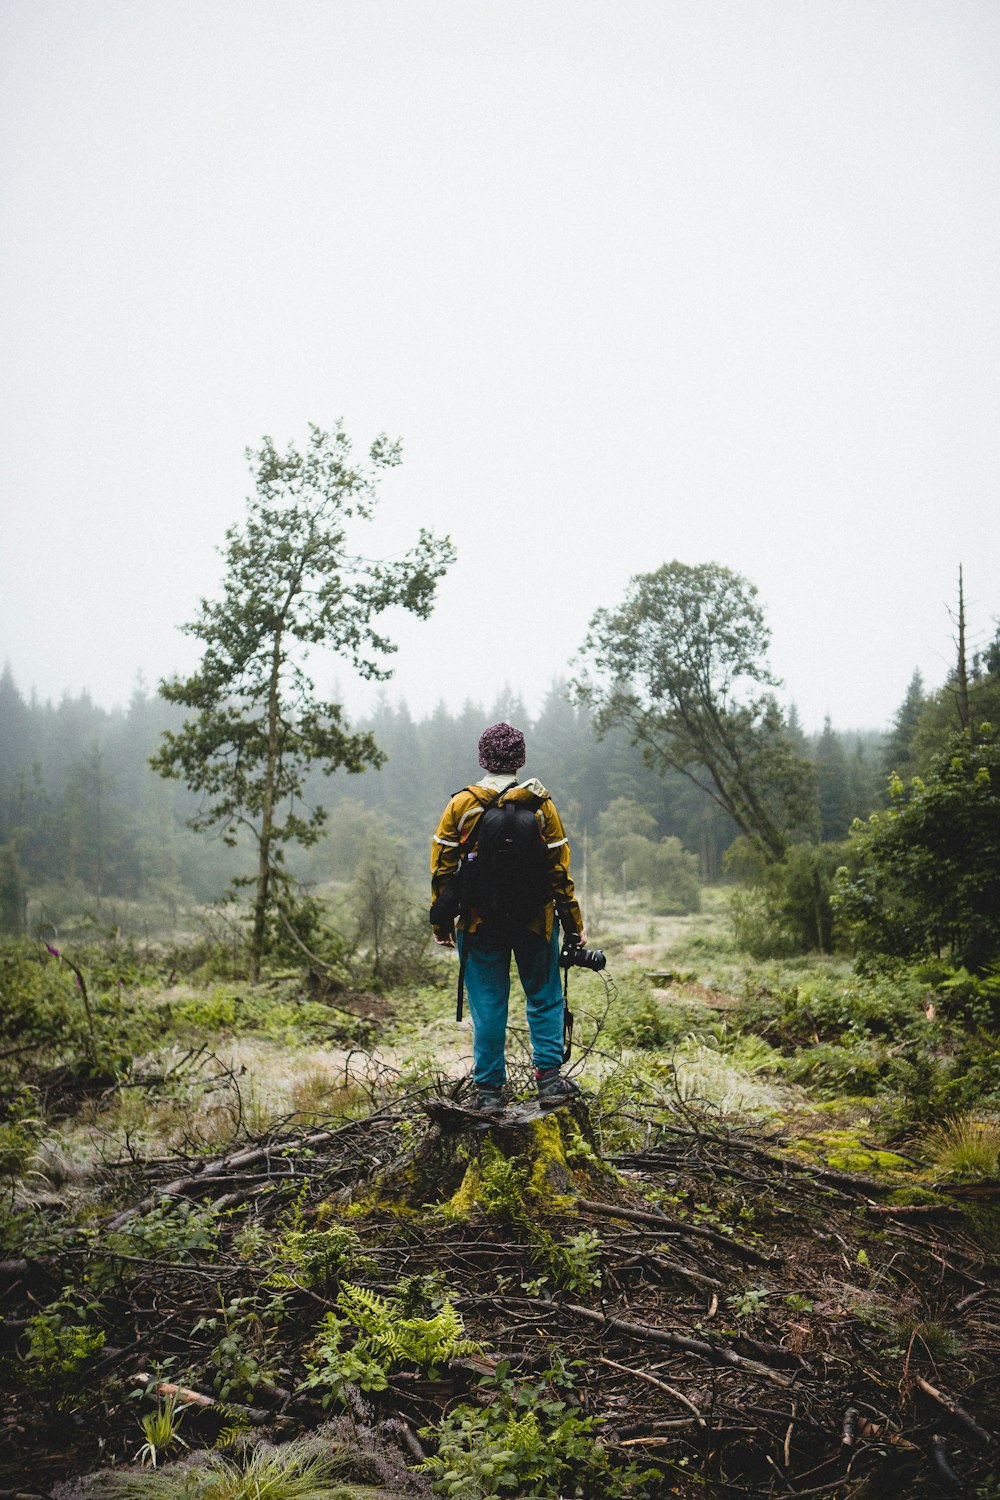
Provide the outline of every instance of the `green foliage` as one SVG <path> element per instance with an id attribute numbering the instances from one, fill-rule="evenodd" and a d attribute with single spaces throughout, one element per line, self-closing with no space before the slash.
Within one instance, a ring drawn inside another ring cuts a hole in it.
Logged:
<path id="1" fill-rule="evenodd" d="M 320 1391 L 323 1406 L 343 1400 L 349 1387 L 355 1386 L 367 1391 L 386 1389 L 388 1373 L 399 1364 L 415 1365 L 434 1374 L 439 1366 L 461 1355 L 481 1352 L 481 1346 L 466 1338 L 462 1319 L 446 1298 L 434 1315 L 427 1317 L 404 1313 L 400 1298 L 386 1298 L 365 1288 L 345 1282 L 336 1300 L 341 1314 L 329 1311 L 318 1326 L 316 1345 L 305 1363 L 309 1373 L 299 1389 Z M 345 1347 L 344 1338 L 352 1333 L 353 1345 Z"/>
<path id="2" fill-rule="evenodd" d="M 216 1253 L 220 1225 L 218 1217 L 210 1205 L 192 1203 L 184 1198 L 163 1198 L 160 1204 L 146 1213 L 127 1220 L 120 1229 L 102 1236 L 101 1247 L 105 1250 L 150 1259 L 162 1257 L 176 1262 Z"/>
<path id="3" fill-rule="evenodd" d="M 155 1410 L 140 1417 L 140 1426 L 146 1440 L 136 1457 L 137 1461 L 155 1468 L 161 1456 L 171 1448 L 179 1445 L 184 1447 L 188 1446 L 178 1430 L 187 1411 L 174 1394 L 157 1403 Z"/>
<path id="4" fill-rule="evenodd" d="M 796 1052 L 785 1064 L 786 1075 L 794 1082 L 806 1084 L 832 1095 L 856 1095 L 867 1097 L 874 1095 L 881 1084 L 890 1075 L 890 1061 L 885 1046 L 869 1038 L 847 1037 L 840 1043 L 820 1042 Z"/>
<path id="5" fill-rule="evenodd" d="M 51 1304 L 29 1320 L 26 1333 L 27 1341 L 23 1377 L 26 1385 L 45 1397 L 60 1412 L 75 1409 L 86 1394 L 89 1369 L 105 1344 L 105 1331 L 86 1321 L 85 1313 L 92 1309 L 81 1309 L 71 1301 L 61 1300 Z"/>
<path id="6" fill-rule="evenodd" d="M 22 1085 L 0 1105 L 0 1177 L 17 1177 L 23 1174 L 31 1162 L 45 1123 L 38 1112 L 38 1100 L 36 1091 L 28 1085 Z"/>
<path id="7" fill-rule="evenodd" d="M 889 959 L 948 954 L 952 962 L 978 974 L 1000 958 L 1000 733 L 984 724 L 974 737 L 968 731 L 954 736 L 946 752 L 934 758 L 924 779 L 914 778 L 908 786 L 896 777 L 890 782 L 891 807 L 852 829 L 849 864 L 839 873 L 834 905 L 853 942 L 859 965 L 871 969 Z"/>
<path id="8" fill-rule="evenodd" d="M 481 1383 L 481 1391 L 492 1391 L 492 1398 L 486 1407 L 461 1404 L 453 1408 L 437 1430 L 422 1428 L 421 1437 L 437 1439 L 437 1454 L 417 1467 L 430 1475 L 435 1493 L 456 1500 L 481 1500 L 498 1494 L 550 1500 L 553 1495 L 577 1494 L 589 1500 L 617 1500 L 643 1491 L 651 1471 L 640 1472 L 635 1464 L 616 1468 L 601 1443 L 595 1418 L 580 1416 L 563 1394 L 571 1392 L 573 1380 L 565 1368 L 547 1371 L 536 1381 L 519 1382 L 511 1378 L 507 1362 L 500 1363 L 493 1378 Z"/>
<path id="9" fill-rule="evenodd" d="M 19 935 L 25 930 L 25 915 L 27 896 L 24 874 L 19 862 L 15 845 L 11 842 L 0 844 L 0 934 Z"/>
<path id="10" fill-rule="evenodd" d="M 310 649 L 321 646 L 341 654 L 365 678 L 379 680 L 392 674 L 381 662 L 395 647 L 377 626 L 383 612 L 398 606 L 426 619 L 430 612 L 437 582 L 454 556 L 450 543 L 422 531 L 414 548 L 388 562 L 369 562 L 354 551 L 347 533 L 374 514 L 378 470 L 400 462 L 399 446 L 380 436 L 371 447 L 367 469 L 350 459 L 350 442 L 341 426 L 327 433 L 312 425 L 306 450 L 280 453 L 266 436 L 259 451 L 247 453 L 255 485 L 243 530 L 232 526 L 226 534 L 224 591 L 219 602 L 202 601 L 199 617 L 185 629 L 204 644 L 201 666 L 190 678 L 161 684 L 162 696 L 193 711 L 179 731 L 167 730 L 152 764 L 163 776 L 182 779 L 202 800 L 191 826 L 220 828 L 224 841 L 235 846 L 240 828 L 252 833 L 258 856 L 250 950 L 252 978 L 258 978 L 286 844 L 314 845 L 325 822 L 325 809 L 304 799 L 306 772 L 315 762 L 328 774 L 340 766 L 356 773 L 382 760 L 371 734 L 348 733 L 340 705 L 319 700 L 302 663 Z"/>
<path id="11" fill-rule="evenodd" d="M 290 1227 L 282 1233 L 272 1252 L 274 1263 L 279 1267 L 269 1275 L 267 1285 L 293 1287 L 297 1282 L 325 1295 L 332 1295 L 348 1276 L 373 1272 L 376 1262 L 364 1252 L 358 1235 L 347 1225 L 335 1224 L 325 1228 Z"/>
<path id="12" fill-rule="evenodd" d="M 250 1396 L 261 1380 L 273 1378 L 267 1352 L 267 1333 L 254 1297 L 237 1297 L 221 1303 L 217 1314 L 199 1319 L 193 1327 L 192 1333 L 206 1332 L 217 1336 L 209 1351 L 212 1386 L 223 1400 L 242 1399 Z M 282 1310 L 280 1299 L 271 1299 L 270 1310 L 279 1318 Z"/>
<path id="13" fill-rule="evenodd" d="M 626 971 L 616 982 L 614 1003 L 605 1019 L 601 1035 L 603 1041 L 609 1041 L 623 1047 L 651 1050 L 667 1047 L 692 1030 L 704 1016 L 698 1014 L 695 1007 L 676 1003 L 664 1003 L 653 995 L 649 981 L 636 971 Z"/>
<path id="14" fill-rule="evenodd" d="M 599 1291 L 602 1279 L 599 1261 L 603 1247 L 599 1235 L 593 1231 L 581 1231 L 562 1243 L 540 1226 L 532 1225 L 530 1256 L 532 1263 L 544 1266 L 556 1287 L 579 1294 L 586 1294 Z"/>
<path id="15" fill-rule="evenodd" d="M 89 1478 L 88 1494 L 96 1500 L 344 1500 L 345 1493 L 341 1478 L 350 1465 L 348 1458 L 318 1439 L 300 1438 L 276 1447 L 266 1443 L 246 1448 L 235 1458 L 216 1453 L 200 1455 L 197 1467 L 184 1463 L 160 1469 L 104 1471 Z"/>
<path id="16" fill-rule="evenodd" d="M 758 960 L 790 956 L 811 951 L 829 952 L 833 946 L 834 924 L 831 901 L 835 873 L 844 856 L 841 845 L 793 844 L 781 862 L 767 862 L 744 840 L 738 840 L 725 857 L 726 869 L 745 883 L 730 896 L 730 915 L 738 947 Z"/>
<path id="17" fill-rule="evenodd" d="M 525 1200 L 531 1188 L 529 1163 L 514 1156 L 509 1156 L 500 1151 L 492 1140 L 487 1138 L 478 1154 L 475 1190 L 476 1202 L 485 1214 L 502 1222 L 519 1222 L 525 1218 Z"/>
<path id="18" fill-rule="evenodd" d="M 614 887 L 623 881 L 627 889 L 643 889 L 648 893 L 653 911 L 659 914 L 684 914 L 700 910 L 701 896 L 696 857 L 684 852 L 680 840 L 674 836 L 656 840 L 656 821 L 637 803 L 628 798 L 618 797 L 599 815 L 596 848 L 602 871 Z"/>
<path id="19" fill-rule="evenodd" d="M 165 1012 L 172 1029 L 182 1037 L 259 1035 L 288 1045 L 335 1040 L 339 1042 L 362 1042 L 368 1039 L 368 1023 L 330 1005 L 305 998 L 298 981 L 279 990 L 217 985 L 203 993 L 172 1002 Z"/>
<path id="20" fill-rule="evenodd" d="M 813 767 L 795 750 L 781 712 L 768 688 L 776 684 L 764 662 L 770 638 L 753 584 L 719 564 L 689 566 L 676 561 L 632 579 L 624 602 L 617 611 L 601 610 L 594 616 L 581 652 L 588 669 L 575 686 L 578 698 L 593 708 L 595 729 L 602 735 L 614 726 L 624 727 L 650 767 L 687 776 L 724 811 L 767 860 L 782 859 L 791 831 L 811 826 L 816 815 Z"/>
<path id="21" fill-rule="evenodd" d="M 424 901 L 416 899 L 404 873 L 404 855 L 399 841 L 377 832 L 371 835 L 346 894 L 347 905 L 354 925 L 355 940 L 367 957 L 370 982 L 378 988 L 422 980 L 428 977 L 427 951 L 432 941 Z"/>
<path id="22" fill-rule="evenodd" d="M 125 950 L 92 946 L 76 951 L 71 961 L 55 948 L 46 949 L 26 939 L 0 941 L 0 1041 L 25 1050 L 36 1064 L 43 1060 L 66 1066 L 76 1078 L 110 1082 L 129 1067 L 133 1056 L 151 1040 L 157 1028 L 156 1020 L 128 987 L 145 976 Z"/>
<path id="23" fill-rule="evenodd" d="M 759 1288 L 747 1288 L 726 1298 L 726 1304 L 730 1309 L 735 1320 L 752 1320 L 758 1317 L 766 1305 L 767 1299 L 772 1295 L 770 1291 Z"/>
<path id="24" fill-rule="evenodd" d="M 997 976 L 975 976 L 941 963 L 923 963 L 872 975 L 845 975 L 828 968 L 794 978 L 776 965 L 747 977 L 745 997 L 735 1018 L 741 1026 L 760 1034 L 787 1054 L 782 1068 L 791 1079 L 832 1095 L 876 1096 L 896 1115 L 900 1126 L 938 1120 L 956 1112 L 1000 1108 L 1000 1040 L 992 1030 Z"/>
<path id="25" fill-rule="evenodd" d="M 957 1114 L 939 1122 L 925 1133 L 921 1141 L 921 1150 L 942 1172 L 981 1177 L 995 1177 L 998 1172 L 998 1159 L 1000 1155 L 1000 1120 L 967 1114 Z"/>

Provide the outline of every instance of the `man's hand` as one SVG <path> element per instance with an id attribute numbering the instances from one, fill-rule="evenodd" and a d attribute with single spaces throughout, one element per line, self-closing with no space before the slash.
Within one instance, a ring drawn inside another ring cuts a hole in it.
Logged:
<path id="1" fill-rule="evenodd" d="M 439 929 L 435 928 L 433 932 L 434 939 L 437 944 L 449 948 L 456 948 L 454 933 L 450 930 Z"/>

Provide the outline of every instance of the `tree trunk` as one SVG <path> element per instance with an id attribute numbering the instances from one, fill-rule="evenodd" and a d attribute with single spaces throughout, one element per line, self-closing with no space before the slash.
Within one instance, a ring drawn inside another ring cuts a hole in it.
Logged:
<path id="1" fill-rule="evenodd" d="M 959 720 L 962 730 L 969 729 L 970 715 L 966 650 L 966 628 L 963 571 L 961 564 L 959 570 L 958 625 L 957 699 Z"/>
<path id="2" fill-rule="evenodd" d="M 280 673 L 282 632 L 279 624 L 273 647 L 271 672 L 268 688 L 268 732 L 267 761 L 261 813 L 261 824 L 258 836 L 258 864 L 251 949 L 251 983 L 259 983 L 265 940 L 265 926 L 270 884 L 270 847 L 273 824 L 273 813 L 278 743 L 278 686 Z"/>

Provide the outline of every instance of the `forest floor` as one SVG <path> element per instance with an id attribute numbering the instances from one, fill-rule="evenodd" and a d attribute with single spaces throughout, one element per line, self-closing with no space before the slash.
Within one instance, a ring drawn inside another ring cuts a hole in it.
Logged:
<path id="1" fill-rule="evenodd" d="M 1000 1183 L 935 1167 L 896 1097 L 855 1088 L 858 1047 L 831 1061 L 822 1005 L 861 1005 L 844 963 L 810 960 L 773 1000 L 777 980 L 730 952 L 713 902 L 702 916 L 658 919 L 629 907 L 608 910 L 610 987 L 597 975 L 572 972 L 582 1102 L 546 1114 L 533 1107 L 523 1025 L 512 1025 L 511 1108 L 499 1123 L 466 1108 L 470 1032 L 454 1023 L 453 971 L 443 961 L 437 982 L 318 1002 L 291 972 L 258 986 L 207 980 L 166 986 L 152 961 L 134 976 L 127 1015 L 111 961 L 92 987 L 119 1000 L 119 1029 L 143 1038 L 112 1078 L 33 1051 L 6 1082 L 2 1367 L 7 1395 L 0 1420 L 0 1497 L 102 1495 L 170 1500 L 418 1495 L 651 1496 L 1000 1496 Z M 252 1466 L 286 1462 L 285 1487 L 261 1488 Z M 804 1027 L 802 1047 L 777 1047 L 776 1014 L 786 1032 Z M 36 957 L 4 980 L 31 989 Z"/>

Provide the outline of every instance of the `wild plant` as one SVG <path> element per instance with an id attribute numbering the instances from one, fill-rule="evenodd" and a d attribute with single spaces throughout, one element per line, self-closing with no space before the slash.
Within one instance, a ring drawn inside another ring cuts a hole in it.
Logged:
<path id="1" fill-rule="evenodd" d="M 424 1428 L 420 1435 L 437 1441 L 437 1453 L 416 1467 L 430 1476 L 435 1492 L 455 1500 L 482 1500 L 491 1496 L 514 1493 L 527 1497 L 547 1497 L 557 1494 L 575 1494 L 593 1500 L 616 1500 L 645 1491 L 653 1471 L 640 1472 L 635 1463 L 616 1468 L 600 1442 L 594 1417 L 581 1417 L 563 1396 L 575 1383 L 564 1365 L 543 1373 L 539 1379 L 521 1382 L 511 1378 L 509 1365 L 502 1361 L 493 1376 L 480 1383 L 480 1393 L 489 1400 L 487 1405 L 460 1404 L 451 1410 L 438 1429 Z"/>
<path id="2" fill-rule="evenodd" d="M 1000 1119 L 964 1113 L 954 1115 L 929 1129 L 922 1138 L 921 1147 L 923 1152 L 942 1172 L 987 1177 L 997 1175 L 1000 1153 Z"/>
<path id="3" fill-rule="evenodd" d="M 252 1393 L 260 1381 L 271 1378 L 272 1372 L 266 1360 L 267 1335 L 253 1297 L 232 1297 L 228 1303 L 221 1301 L 218 1313 L 198 1320 L 192 1328 L 193 1335 L 204 1331 L 217 1336 L 208 1356 L 212 1371 L 212 1386 L 223 1400 L 228 1400 Z M 270 1307 L 281 1310 L 280 1299 L 273 1299 Z"/>
<path id="4" fill-rule="evenodd" d="M 329 1311 L 318 1326 L 316 1344 L 306 1363 L 308 1374 L 299 1389 L 319 1391 L 323 1406 L 344 1398 L 347 1386 L 353 1385 L 365 1390 L 385 1390 L 389 1371 L 401 1364 L 411 1364 L 430 1371 L 433 1376 L 439 1366 L 461 1355 L 481 1352 L 481 1346 L 466 1337 L 462 1319 L 447 1299 L 431 1317 L 404 1314 L 400 1299 L 383 1297 L 368 1289 L 345 1282 L 337 1298 L 338 1313 Z M 345 1346 L 345 1335 L 353 1336 L 353 1345 Z"/>
<path id="5" fill-rule="evenodd" d="M 45 1395 L 53 1407 L 60 1412 L 73 1409 L 85 1392 L 89 1368 L 105 1344 L 105 1331 L 86 1321 L 86 1314 L 94 1312 L 92 1308 L 81 1309 L 70 1301 L 61 1300 L 51 1304 L 30 1319 L 27 1328 L 28 1349 L 25 1358 L 25 1381 L 28 1386 Z"/>
<path id="6" fill-rule="evenodd" d="M 156 1409 L 140 1417 L 140 1425 L 146 1440 L 136 1456 L 136 1462 L 147 1464 L 155 1468 L 161 1455 L 174 1446 L 188 1447 L 178 1430 L 187 1410 L 178 1400 L 177 1396 L 172 1394 L 159 1402 Z"/>
<path id="7" fill-rule="evenodd" d="M 197 1468 L 186 1463 L 154 1469 L 105 1471 L 89 1478 L 87 1493 L 91 1500 L 343 1500 L 345 1471 L 349 1469 L 351 1460 L 320 1439 L 300 1438 L 276 1447 L 266 1443 L 244 1448 L 234 1458 L 217 1452 L 200 1456 Z"/>
<path id="8" fill-rule="evenodd" d="M 582 1231 L 561 1244 L 547 1231 L 537 1226 L 532 1226 L 529 1256 L 533 1263 L 543 1265 L 549 1273 L 555 1286 L 564 1290 L 580 1294 L 595 1292 L 601 1288 L 602 1277 L 599 1262 L 603 1246 L 600 1238 L 594 1230 Z"/>

